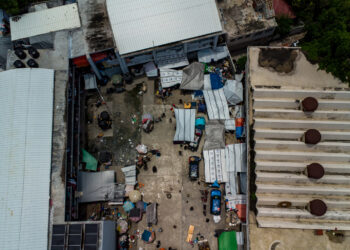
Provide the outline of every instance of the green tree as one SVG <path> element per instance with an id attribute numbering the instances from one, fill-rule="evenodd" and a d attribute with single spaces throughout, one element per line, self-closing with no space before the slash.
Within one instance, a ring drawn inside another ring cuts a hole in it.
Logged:
<path id="1" fill-rule="evenodd" d="M 350 0 L 290 0 L 291 3 L 298 17 L 304 22 L 307 33 L 305 37 L 301 42 L 301 46 L 306 55 L 311 62 L 318 63 L 319 68 L 331 73 L 342 81 L 350 83 Z"/>
<path id="2" fill-rule="evenodd" d="M 16 15 L 25 13 L 29 4 L 33 2 L 37 2 L 39 0 L 0 0 L 0 9 L 3 9 L 7 14 L 12 15 Z"/>
<path id="3" fill-rule="evenodd" d="M 286 36 L 290 33 L 291 29 L 291 25 L 293 24 L 293 20 L 287 17 L 283 16 L 276 18 L 276 23 L 277 21 L 278 27 L 276 29 L 276 33 L 280 35 L 281 37 L 285 37 Z"/>
<path id="4" fill-rule="evenodd" d="M 247 60 L 247 56 L 244 56 L 240 57 L 237 61 L 238 72 L 239 71 L 244 71 L 245 69 Z"/>

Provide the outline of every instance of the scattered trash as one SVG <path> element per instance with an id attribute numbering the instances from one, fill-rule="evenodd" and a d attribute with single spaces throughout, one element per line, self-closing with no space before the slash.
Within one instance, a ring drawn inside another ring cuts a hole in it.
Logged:
<path id="1" fill-rule="evenodd" d="M 208 218 L 206 218 L 206 222 L 209 223 L 210 219 Z"/>
<path id="2" fill-rule="evenodd" d="M 195 210 L 194 209 L 191 205 L 190 210 L 191 211 Z"/>
<path id="3" fill-rule="evenodd" d="M 158 232 L 163 232 L 163 230 L 164 229 L 160 228 L 159 227 Z"/>
<path id="4" fill-rule="evenodd" d="M 213 217 L 214 223 L 219 223 L 221 220 L 221 216 L 219 215 L 214 215 Z"/>
<path id="5" fill-rule="evenodd" d="M 169 199 L 173 198 L 171 197 L 173 196 L 169 193 L 165 196 Z"/>
<path id="6" fill-rule="evenodd" d="M 145 154 L 149 151 L 147 151 L 147 146 L 143 144 L 139 144 L 136 148 L 137 152 L 140 154 Z"/>
<path id="7" fill-rule="evenodd" d="M 159 248 L 161 244 L 160 240 L 159 242 L 158 240 L 157 243 L 156 248 Z"/>
<path id="8" fill-rule="evenodd" d="M 154 166 L 152 168 L 153 173 L 157 173 L 157 168 L 158 167 Z"/>

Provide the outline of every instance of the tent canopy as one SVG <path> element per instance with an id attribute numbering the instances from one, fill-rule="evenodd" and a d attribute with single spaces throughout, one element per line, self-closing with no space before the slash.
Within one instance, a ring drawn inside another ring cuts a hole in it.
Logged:
<path id="1" fill-rule="evenodd" d="M 204 64 L 196 62 L 195 62 L 183 69 L 182 83 L 181 81 L 180 89 L 191 90 L 198 90 L 203 89 L 204 81 Z"/>
<path id="2" fill-rule="evenodd" d="M 189 142 L 193 142 L 194 140 L 195 126 L 195 122 L 196 110 L 194 109 L 175 109 L 174 112 L 175 112 L 176 122 L 176 132 L 174 138 L 174 143 Z"/>
<path id="3" fill-rule="evenodd" d="M 236 232 L 234 231 L 229 231 L 221 233 L 218 239 L 219 250 L 236 250 L 238 249 L 236 237 Z"/>

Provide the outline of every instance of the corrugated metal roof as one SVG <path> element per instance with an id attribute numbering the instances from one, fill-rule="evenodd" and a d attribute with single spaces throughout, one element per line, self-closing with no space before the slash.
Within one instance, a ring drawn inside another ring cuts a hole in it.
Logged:
<path id="1" fill-rule="evenodd" d="M 0 72 L 0 107 L 1 111 L 0 122 L 0 207 L 0 249 L 47 249 L 47 241 L 49 217 L 49 209 L 52 135 L 53 105 L 54 71 L 47 69 L 16 69 Z"/>
<path id="2" fill-rule="evenodd" d="M 61 30 L 77 28 L 81 26 L 77 4 L 74 3 L 44 10 L 13 17 L 10 19 L 11 33 L 11 39 L 16 40 L 29 37 L 57 31 Z"/>
<path id="3" fill-rule="evenodd" d="M 201 36 L 222 31 L 222 29 L 215 0 L 181 0 L 175 1 L 153 0 L 143 1 L 145 0 L 107 0 L 107 9 L 115 40 L 120 54 L 125 54 L 170 43 Z"/>

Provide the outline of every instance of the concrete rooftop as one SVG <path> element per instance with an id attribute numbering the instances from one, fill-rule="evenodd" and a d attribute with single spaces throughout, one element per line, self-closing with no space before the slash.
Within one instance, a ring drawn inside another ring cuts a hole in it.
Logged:
<path id="1" fill-rule="evenodd" d="M 220 10 L 222 10 L 223 16 L 223 25 L 224 29 L 230 37 L 235 37 L 243 34 L 247 34 L 261 30 L 271 28 L 277 26 L 277 24 L 274 18 L 266 19 L 262 13 L 255 11 L 252 0 L 226 0 L 224 1 L 218 1 L 217 5 Z"/>
<path id="2" fill-rule="evenodd" d="M 350 92 L 345 85 L 323 71 L 317 71 L 317 66 L 309 63 L 299 49 L 262 48 L 252 47 L 247 50 L 249 55 L 248 68 L 248 80 L 251 86 L 251 113 L 253 118 L 251 125 L 254 131 L 254 142 L 255 162 L 257 209 L 257 222 L 260 227 L 312 229 L 350 230 L 349 203 L 350 187 L 349 183 L 350 153 Z M 312 199 L 321 199 L 326 203 L 328 210 L 323 216 L 314 216 L 305 208 Z M 317 180 L 309 178 L 303 173 L 307 165 L 315 162 L 319 163 L 324 167 L 325 173 L 323 177 Z M 318 129 L 323 137 L 317 145 L 305 144 L 301 139 L 306 129 Z M 309 96 L 318 99 L 319 105 L 315 112 L 305 112 L 300 109 L 300 101 Z M 278 205 L 282 202 L 291 202 L 287 209 Z"/>

